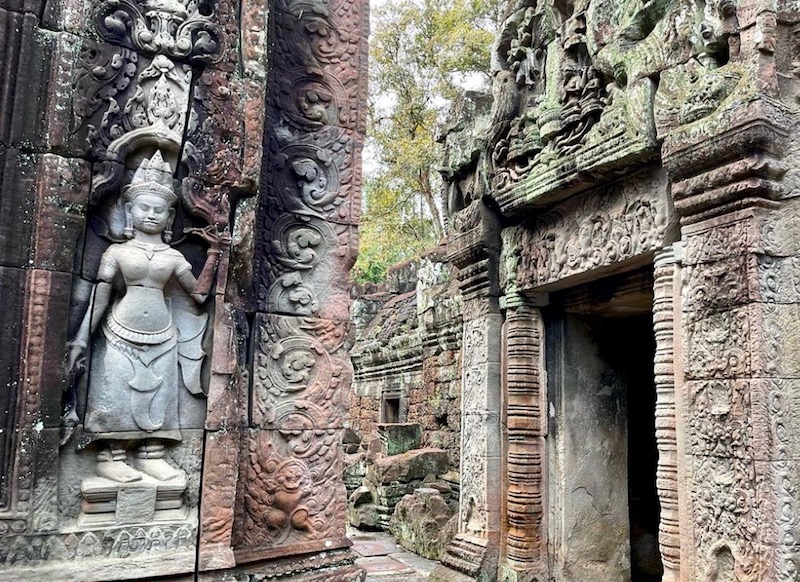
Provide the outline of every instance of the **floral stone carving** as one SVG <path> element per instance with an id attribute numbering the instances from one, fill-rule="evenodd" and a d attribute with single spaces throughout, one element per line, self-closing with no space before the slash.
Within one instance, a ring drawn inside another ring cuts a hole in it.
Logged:
<path id="1" fill-rule="evenodd" d="M 200 63 L 214 62 L 219 56 L 222 32 L 215 22 L 214 3 L 208 0 L 107 0 L 99 5 L 97 12 L 97 22 L 100 33 L 107 40 L 148 54 L 160 54 L 179 59 L 186 59 Z"/>

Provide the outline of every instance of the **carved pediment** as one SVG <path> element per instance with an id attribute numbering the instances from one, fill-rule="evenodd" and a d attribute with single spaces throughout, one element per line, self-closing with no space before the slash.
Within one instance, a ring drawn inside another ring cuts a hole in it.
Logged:
<path id="1" fill-rule="evenodd" d="M 732 3 L 718 0 L 697 3 L 672 0 L 645 3 L 637 0 L 521 1 L 507 19 L 495 47 L 494 101 L 486 155 L 490 160 L 493 195 L 504 213 L 515 214 L 525 209 L 546 207 L 571 194 L 598 185 L 624 166 L 654 158 L 659 146 L 656 123 L 688 123 L 713 111 L 735 86 L 742 73 L 732 65 L 714 74 L 709 71 L 736 59 L 739 50 L 737 9 Z M 658 117 L 653 111 L 658 84 L 666 84 Z M 665 99 L 674 101 L 673 106 L 664 106 Z"/>

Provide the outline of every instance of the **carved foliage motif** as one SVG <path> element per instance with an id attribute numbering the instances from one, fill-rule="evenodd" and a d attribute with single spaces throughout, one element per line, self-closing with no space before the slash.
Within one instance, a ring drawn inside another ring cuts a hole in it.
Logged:
<path id="1" fill-rule="evenodd" d="M 112 530 L 89 531 L 62 535 L 29 537 L 19 536 L 4 542 L 0 547 L 0 564 L 13 564 L 19 562 L 53 560 L 80 560 L 90 558 L 133 558 L 151 553 L 194 551 L 196 530 L 188 525 L 164 525 L 149 527 L 130 527 Z"/>
<path id="2" fill-rule="evenodd" d="M 352 133 L 336 128 L 327 127 L 303 138 L 289 139 L 287 135 L 273 134 L 269 144 L 271 169 L 267 177 L 269 186 L 274 196 L 273 204 L 279 205 L 282 210 L 307 213 L 335 222 L 351 223 L 358 204 L 357 192 L 360 185 L 359 169 L 353 168 L 360 151 Z"/>
<path id="3" fill-rule="evenodd" d="M 487 314 L 465 321 L 463 328 L 462 417 L 461 472 L 463 476 L 461 484 L 460 532 L 480 533 L 497 528 L 494 500 L 489 495 L 499 468 L 497 453 L 499 446 L 499 394 L 500 316 L 496 314 Z"/>
<path id="4" fill-rule="evenodd" d="M 586 195 L 569 201 L 537 219 L 533 225 L 510 228 L 503 231 L 503 282 L 515 280 L 518 289 L 535 288 L 596 268 L 622 262 L 653 250 L 664 244 L 669 219 L 665 202 L 661 199 L 619 189 Z"/>
<path id="5" fill-rule="evenodd" d="M 130 132 L 158 126 L 178 145 L 181 141 L 185 122 L 192 72 L 190 65 L 176 63 L 162 55 L 157 55 L 150 61 L 125 48 L 87 43 L 83 52 L 73 80 L 77 90 L 73 103 L 76 131 L 85 132 L 92 157 L 103 158 L 110 145 Z"/>
<path id="6" fill-rule="evenodd" d="M 348 408 L 347 391 L 352 375 L 352 366 L 343 349 L 348 324 L 308 318 L 291 318 L 274 315 L 260 315 L 253 375 L 253 422 L 259 426 L 297 431 L 319 428 L 340 428 Z"/>
<path id="7" fill-rule="evenodd" d="M 97 25 L 102 36 L 107 40 L 149 54 L 160 54 L 179 59 L 185 58 L 197 62 L 212 62 L 218 58 L 222 39 L 221 29 L 215 24 L 214 3 L 208 0 L 106 0 L 97 8 Z"/>
<path id="8" fill-rule="evenodd" d="M 282 0 L 277 2 L 274 14 L 277 46 L 282 56 L 275 80 L 280 89 L 273 94 L 274 104 L 286 117 L 285 121 L 298 127 L 313 131 L 325 125 L 337 126 L 364 131 L 364 118 L 361 106 L 366 88 L 365 80 L 359 76 L 362 56 L 365 18 L 362 3 L 342 0 L 295 2 Z"/>
<path id="9" fill-rule="evenodd" d="M 286 213 L 277 218 L 261 216 L 264 234 L 257 243 L 263 249 L 261 257 L 270 259 L 259 271 L 257 292 L 259 304 L 267 311 L 289 315 L 326 317 L 341 320 L 347 320 L 346 303 L 346 274 L 355 259 L 354 232 L 352 227 L 323 220 L 308 214 L 296 214 Z"/>
<path id="10" fill-rule="evenodd" d="M 359 193 L 361 177 L 360 156 L 363 141 L 365 82 L 361 75 L 365 16 L 360 2 L 313 0 L 309 2 L 277 2 L 271 15 L 275 23 L 276 56 L 269 81 L 272 88 L 268 102 L 268 132 L 265 142 L 264 190 L 261 198 L 257 255 L 263 257 L 256 280 L 258 308 L 269 312 L 347 320 L 346 274 L 355 259 L 355 232 L 351 225 L 357 224 L 360 211 Z"/>
<path id="11" fill-rule="evenodd" d="M 241 541 L 250 548 L 275 548 L 279 546 L 306 543 L 333 537 L 344 538 L 346 502 L 344 485 L 333 485 L 341 481 L 340 432 L 336 430 L 295 430 L 290 428 L 279 431 L 258 431 L 250 437 L 248 460 L 244 482 L 243 502 L 244 516 L 241 526 Z"/>
<path id="12" fill-rule="evenodd" d="M 751 324 L 748 307 L 723 312 L 713 313 L 689 325 L 686 333 L 685 368 L 688 378 L 732 378 L 749 376 L 752 370 L 751 361 Z"/>
<path id="13" fill-rule="evenodd" d="M 710 380 L 690 383 L 688 424 L 693 453 L 692 462 L 693 485 L 692 500 L 695 530 L 695 542 L 701 552 L 707 554 L 712 568 L 714 553 L 722 540 L 728 540 L 735 557 L 737 580 L 755 580 L 757 575 L 757 545 L 759 538 L 757 499 L 753 485 L 756 481 L 756 470 L 752 445 L 753 428 L 749 420 L 750 400 L 747 381 Z"/>

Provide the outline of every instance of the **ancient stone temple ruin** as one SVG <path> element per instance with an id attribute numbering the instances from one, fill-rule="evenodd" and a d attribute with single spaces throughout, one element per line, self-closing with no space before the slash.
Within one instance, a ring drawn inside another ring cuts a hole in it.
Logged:
<path id="1" fill-rule="evenodd" d="M 1 0 L 0 7 L 0 302 L 4 316 L 0 402 L 0 579 L 19 581 L 168 579 L 173 580 L 362 580 L 345 534 L 346 494 L 342 478 L 342 445 L 352 370 L 345 345 L 348 332 L 348 272 L 356 257 L 362 146 L 365 129 L 367 2 L 344 0 Z"/>
<path id="2" fill-rule="evenodd" d="M 348 272 L 356 256 L 366 95 L 367 0 L 0 0 L 0 302 L 4 316 L 0 402 L 0 580 L 362 580 L 344 526 L 353 517 L 421 537 L 408 517 L 421 507 L 458 508 L 432 580 L 528 582 L 791 582 L 800 579 L 800 150 L 800 3 L 788 0 L 510 0 L 493 50 L 492 95 L 469 93 L 454 107 L 443 133 L 447 245 L 397 272 L 384 287 L 361 294 L 351 317 Z"/>
<path id="3" fill-rule="evenodd" d="M 463 307 L 459 531 L 432 579 L 530 581 L 787 581 L 800 579 L 799 399 L 800 223 L 797 144 L 800 7 L 796 2 L 749 0 L 639 2 L 626 0 L 513 1 L 494 49 L 493 100 L 469 94 L 454 113 L 445 131 L 449 258 L 458 271 Z"/>

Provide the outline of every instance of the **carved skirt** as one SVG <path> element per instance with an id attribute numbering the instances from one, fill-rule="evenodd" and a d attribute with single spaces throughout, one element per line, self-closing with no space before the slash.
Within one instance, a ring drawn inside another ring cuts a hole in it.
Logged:
<path id="1" fill-rule="evenodd" d="M 84 429 L 88 433 L 95 433 L 93 438 L 116 439 L 131 439 L 152 438 L 180 440 L 179 397 L 182 382 L 179 376 L 177 331 L 174 326 L 163 342 L 155 344 L 134 343 L 115 332 L 113 323 L 105 321 L 94 343 L 90 370 Z"/>

